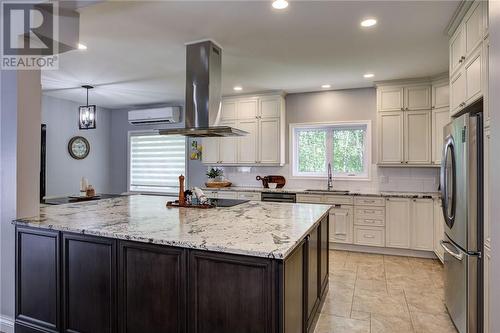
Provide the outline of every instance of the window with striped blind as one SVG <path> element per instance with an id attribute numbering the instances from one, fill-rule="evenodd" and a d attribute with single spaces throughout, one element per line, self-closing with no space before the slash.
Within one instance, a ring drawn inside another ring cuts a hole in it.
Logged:
<path id="1" fill-rule="evenodd" d="M 182 174 L 186 177 L 186 139 L 184 136 L 170 135 L 160 135 L 156 133 L 131 133 L 129 135 L 129 191 L 142 192 L 153 192 L 177 194 L 179 190 L 178 176 Z"/>

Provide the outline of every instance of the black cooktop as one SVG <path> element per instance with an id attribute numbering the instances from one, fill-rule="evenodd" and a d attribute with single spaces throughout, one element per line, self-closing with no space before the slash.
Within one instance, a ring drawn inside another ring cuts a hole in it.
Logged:
<path id="1" fill-rule="evenodd" d="M 248 200 L 226 199 L 209 199 L 209 203 L 217 207 L 231 207 L 248 202 L 250 201 Z"/>

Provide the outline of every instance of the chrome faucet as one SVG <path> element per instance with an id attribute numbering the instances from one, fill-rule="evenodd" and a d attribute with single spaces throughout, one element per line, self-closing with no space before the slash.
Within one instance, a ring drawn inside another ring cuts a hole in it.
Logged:
<path id="1" fill-rule="evenodd" d="M 333 181 L 332 174 L 331 163 L 328 163 L 328 175 L 327 186 L 327 190 L 329 191 L 333 189 Z"/>

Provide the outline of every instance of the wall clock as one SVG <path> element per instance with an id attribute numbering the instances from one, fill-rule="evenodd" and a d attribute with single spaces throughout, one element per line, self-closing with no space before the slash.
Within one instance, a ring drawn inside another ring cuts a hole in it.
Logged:
<path id="1" fill-rule="evenodd" d="M 88 140 L 81 136 L 74 136 L 76 137 L 71 138 L 68 144 L 68 150 L 70 155 L 75 159 L 81 160 L 87 157 L 90 151 L 90 145 L 88 141 Z"/>

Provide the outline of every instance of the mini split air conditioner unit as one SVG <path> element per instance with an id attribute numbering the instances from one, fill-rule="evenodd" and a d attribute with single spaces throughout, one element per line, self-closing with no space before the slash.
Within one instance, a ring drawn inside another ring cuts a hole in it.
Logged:
<path id="1" fill-rule="evenodd" d="M 159 108 L 136 110 L 128 111 L 128 120 L 130 124 L 137 125 L 160 124 L 178 123 L 180 119 L 180 115 L 181 107 L 163 107 Z"/>

